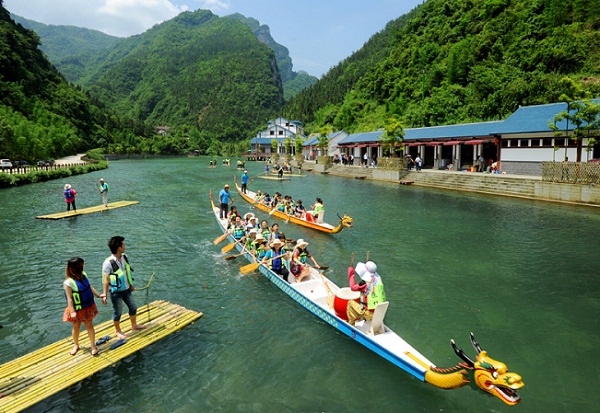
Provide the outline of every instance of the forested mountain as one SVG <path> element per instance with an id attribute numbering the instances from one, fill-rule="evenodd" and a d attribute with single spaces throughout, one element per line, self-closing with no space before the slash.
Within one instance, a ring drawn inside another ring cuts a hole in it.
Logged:
<path id="1" fill-rule="evenodd" d="M 40 48 L 59 71 L 69 82 L 79 83 L 79 79 L 85 76 L 87 69 L 95 64 L 94 62 L 106 55 L 108 51 L 116 46 L 123 39 L 105 34 L 99 31 L 72 26 L 48 25 L 30 20 L 11 14 L 14 21 L 36 32 L 41 40 Z"/>
<path id="2" fill-rule="evenodd" d="M 558 101 L 563 93 L 569 93 L 561 79 L 568 76 L 594 96 L 600 96 L 600 2 L 596 0 L 429 0 L 408 14 L 389 23 L 383 31 L 374 35 L 361 49 L 328 72 L 318 83 L 295 96 L 285 108 L 284 115 L 308 122 L 308 130 L 316 131 L 325 124 L 336 130 L 359 131 L 372 130 L 383 127 L 387 119 L 393 116 L 404 120 L 404 126 L 415 127 L 497 119 L 501 119 L 522 105 L 539 104 Z"/>
<path id="3" fill-rule="evenodd" d="M 66 82 L 38 48 L 40 39 L 35 33 L 14 22 L 0 0 L 0 157 L 19 158 L 31 161 L 68 154 L 72 154 L 92 148 L 105 146 L 114 140 L 124 140 L 145 134 L 144 126 L 131 122 L 122 122 L 119 117 L 88 97 L 85 93 Z"/>
<path id="4" fill-rule="evenodd" d="M 107 35 L 98 31 L 79 27 L 58 25 L 48 25 L 23 18 L 15 15 L 11 15 L 14 20 L 22 25 L 35 31 L 40 36 L 42 44 L 41 48 L 50 60 L 69 81 L 79 84 L 98 68 L 102 61 L 116 45 L 126 39 Z M 225 17 L 235 19 L 247 25 L 261 43 L 263 43 L 273 50 L 280 74 L 285 98 L 287 100 L 305 88 L 315 83 L 319 79 L 304 72 L 297 73 L 293 71 L 293 64 L 288 49 L 275 41 L 270 34 L 270 28 L 266 25 L 261 25 L 259 21 L 236 13 Z"/>

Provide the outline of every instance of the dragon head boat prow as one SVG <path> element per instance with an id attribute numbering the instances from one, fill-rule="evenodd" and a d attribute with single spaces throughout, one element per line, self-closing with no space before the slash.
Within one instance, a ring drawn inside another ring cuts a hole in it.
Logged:
<path id="1" fill-rule="evenodd" d="M 516 391 L 524 386 L 521 376 L 516 373 L 508 371 L 506 364 L 491 358 L 482 349 L 472 333 L 470 333 L 471 342 L 477 353 L 477 358 L 473 360 L 465 354 L 463 350 L 458 348 L 452 339 L 451 344 L 455 352 L 464 362 L 452 368 L 444 369 L 431 366 L 424 377 L 427 382 L 437 387 L 448 389 L 453 389 L 469 384 L 476 389 L 480 389 L 500 399 L 508 405 L 517 405 L 522 399 Z"/>
<path id="2" fill-rule="evenodd" d="M 353 219 L 349 216 L 345 214 L 341 217 L 338 213 L 337 215 L 340 220 L 340 224 L 333 229 L 332 233 L 339 233 L 344 228 L 352 228 L 353 224 Z"/>

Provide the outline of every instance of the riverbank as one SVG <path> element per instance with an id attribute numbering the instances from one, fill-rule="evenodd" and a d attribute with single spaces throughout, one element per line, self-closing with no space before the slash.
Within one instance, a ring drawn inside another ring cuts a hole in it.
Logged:
<path id="1" fill-rule="evenodd" d="M 312 169 L 313 172 L 349 178 L 409 184 L 448 190 L 471 192 L 492 195 L 522 198 L 536 200 L 600 208 L 600 187 L 594 184 L 588 185 L 547 182 L 543 182 L 541 177 L 518 175 L 490 174 L 484 173 L 437 170 L 407 171 L 398 171 L 375 168 L 365 168 L 361 166 L 324 165 L 309 161 L 304 161 L 303 170 Z"/>

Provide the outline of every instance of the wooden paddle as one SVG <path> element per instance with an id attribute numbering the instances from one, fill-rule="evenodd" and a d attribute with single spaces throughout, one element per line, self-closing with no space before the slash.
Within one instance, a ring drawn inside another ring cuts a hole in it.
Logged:
<path id="1" fill-rule="evenodd" d="M 231 243 L 222 248 L 221 251 L 224 253 L 226 253 L 232 250 L 235 246 L 246 238 L 245 236 L 243 237 L 234 243 Z"/>
<path id="2" fill-rule="evenodd" d="M 239 254 L 225 257 L 225 260 L 233 260 L 240 256 L 244 255 L 247 252 L 245 251 L 244 251 L 240 253 Z"/>
<path id="3" fill-rule="evenodd" d="M 320 275 L 324 284 L 329 292 L 327 302 L 330 308 L 333 308 L 334 306 L 334 299 L 335 295 L 331 289 L 329 285 L 326 281 L 322 273 L 320 271 L 319 273 Z"/>
<path id="4" fill-rule="evenodd" d="M 320 265 L 318 269 L 321 270 L 327 270 L 331 267 L 327 266 Z"/>
<path id="5" fill-rule="evenodd" d="M 252 263 L 241 267 L 240 269 L 241 273 L 245 275 L 249 273 L 253 272 L 259 267 L 262 262 L 263 261 L 259 261 L 259 262 Z M 279 258 L 280 258 L 286 255 L 285 253 L 271 258 L 269 259 L 271 260 Z"/>
<path id="6" fill-rule="evenodd" d="M 229 234 L 230 233 L 226 232 L 224 234 L 218 237 L 213 241 L 214 245 L 216 245 L 220 243 L 224 240 L 226 239 Z"/>

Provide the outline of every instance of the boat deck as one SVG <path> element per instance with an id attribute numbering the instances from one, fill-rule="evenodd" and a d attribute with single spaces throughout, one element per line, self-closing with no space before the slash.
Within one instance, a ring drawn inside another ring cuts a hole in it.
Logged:
<path id="1" fill-rule="evenodd" d="M 73 211 L 64 211 L 59 213 L 55 213 L 46 215 L 36 216 L 36 219 L 45 219 L 56 220 L 74 216 L 89 214 L 99 212 L 101 212 L 112 209 L 119 208 L 136 204 L 139 204 L 139 201 L 117 201 L 119 202 L 109 203 L 107 207 L 104 207 L 104 205 L 101 205 L 80 209 L 75 212 Z"/>
<path id="2" fill-rule="evenodd" d="M 119 340 L 115 339 L 113 321 L 109 320 L 95 327 L 96 340 L 111 334 L 111 339 L 98 347 L 100 355 L 91 357 L 87 332 L 83 329 L 80 335 L 80 351 L 73 357 L 69 353 L 73 345 L 71 337 L 66 338 L 0 366 L 0 411 L 8 413 L 21 411 L 105 368 L 199 319 L 203 314 L 162 300 L 158 300 L 138 308 L 138 321 L 148 327 L 144 330 L 132 331 L 129 317 L 125 315 L 121 324 L 123 331 L 128 337 L 124 344 L 113 349 L 109 348 Z"/>

